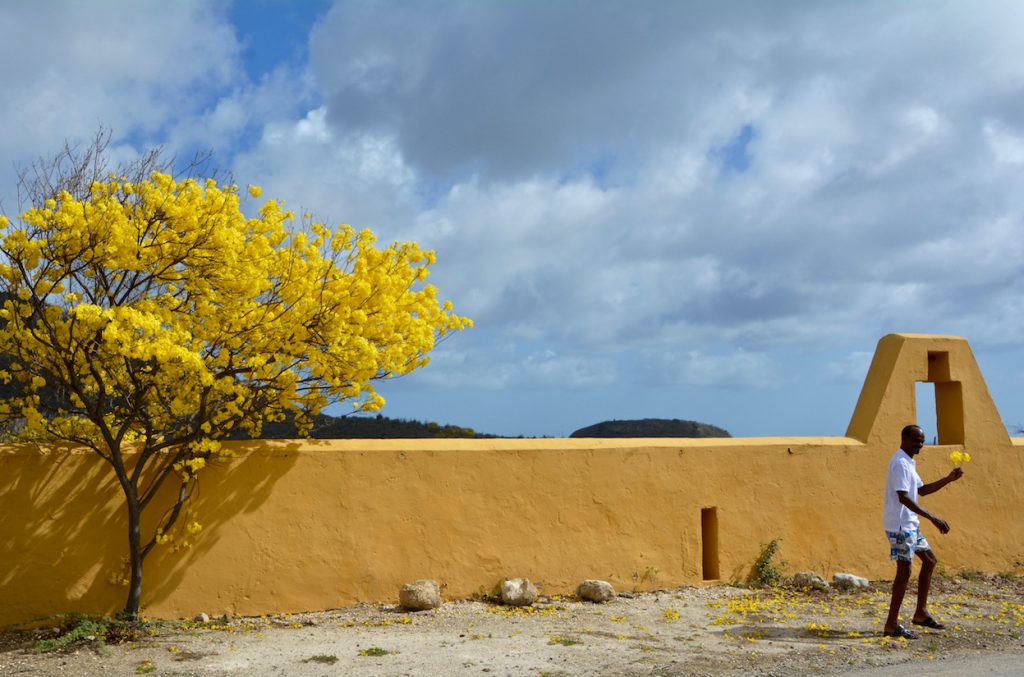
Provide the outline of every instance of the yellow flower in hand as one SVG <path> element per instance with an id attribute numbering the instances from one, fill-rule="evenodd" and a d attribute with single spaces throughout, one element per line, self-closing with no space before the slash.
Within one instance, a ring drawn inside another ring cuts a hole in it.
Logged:
<path id="1" fill-rule="evenodd" d="M 951 452 L 949 457 L 955 467 L 958 467 L 961 463 L 965 463 L 971 461 L 970 454 L 965 451 L 964 452 L 958 451 Z"/>

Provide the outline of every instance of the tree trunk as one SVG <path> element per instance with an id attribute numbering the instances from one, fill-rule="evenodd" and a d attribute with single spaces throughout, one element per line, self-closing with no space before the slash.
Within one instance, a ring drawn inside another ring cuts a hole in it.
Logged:
<path id="1" fill-rule="evenodd" d="M 127 500 L 129 524 L 128 524 L 130 572 L 129 592 L 124 611 L 124 615 L 134 620 L 138 615 L 140 605 L 142 588 L 143 558 L 141 539 L 141 509 L 135 496 L 127 495 Z"/>

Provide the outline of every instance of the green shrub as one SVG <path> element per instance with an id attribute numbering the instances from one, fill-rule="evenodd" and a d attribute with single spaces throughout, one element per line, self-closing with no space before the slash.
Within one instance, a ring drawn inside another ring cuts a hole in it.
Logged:
<path id="1" fill-rule="evenodd" d="M 58 635 L 50 639 L 39 640 L 32 645 L 35 652 L 44 653 L 64 650 L 76 644 L 89 643 L 100 649 L 107 644 L 118 644 L 135 641 L 148 632 L 147 623 L 140 619 L 113 619 L 103 616 L 91 616 L 75 613 L 62 616 L 62 621 L 58 627 Z"/>
<path id="2" fill-rule="evenodd" d="M 776 587 L 782 582 L 783 576 L 782 568 L 786 566 L 786 561 L 774 561 L 780 549 L 781 538 L 776 538 L 763 545 L 760 553 L 754 563 L 748 582 L 753 587 Z"/>

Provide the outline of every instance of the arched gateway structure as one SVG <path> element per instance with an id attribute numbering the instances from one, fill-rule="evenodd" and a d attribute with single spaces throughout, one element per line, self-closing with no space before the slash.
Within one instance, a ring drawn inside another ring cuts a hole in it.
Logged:
<path id="1" fill-rule="evenodd" d="M 881 524 L 881 496 L 888 459 L 899 442 L 899 428 L 916 419 L 915 383 L 934 382 L 939 448 L 926 448 L 918 463 L 926 479 L 948 472 L 950 451 L 966 448 L 973 456 L 964 479 L 929 499 L 928 505 L 954 525 L 950 535 L 926 534 L 940 543 L 944 567 L 999 572 L 1024 568 L 1024 440 L 1009 438 L 966 340 L 955 337 L 896 334 L 881 338 L 846 436 L 709 439 L 348 440 L 237 443 L 238 457 L 223 467 L 207 469 L 194 508 L 205 528 L 190 552 L 157 552 L 147 560 L 142 612 L 151 617 L 182 617 L 198 613 L 263 614 L 334 608 L 360 601 L 393 601 L 402 582 L 432 577 L 446 584 L 446 598 L 467 597 L 507 576 L 532 578 L 549 594 L 571 592 L 582 578 L 603 578 L 623 589 L 745 578 L 763 543 L 781 537 L 783 555 L 792 570 L 849 571 L 873 578 L 887 578 L 892 574 Z M 0 449 L 0 626 L 65 611 L 114 612 L 123 604 L 124 589 L 107 581 L 123 555 L 124 521 L 119 489 L 98 457 L 78 450 L 21 446 Z"/>

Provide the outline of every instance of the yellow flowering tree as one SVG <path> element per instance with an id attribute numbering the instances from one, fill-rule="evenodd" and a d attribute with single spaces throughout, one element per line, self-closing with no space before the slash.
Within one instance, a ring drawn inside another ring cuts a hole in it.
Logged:
<path id="1" fill-rule="evenodd" d="M 178 179 L 157 170 L 131 179 L 110 173 L 84 182 L 81 162 L 72 177 L 46 184 L 53 190 L 12 221 L 0 215 L 0 299 L 0 354 L 5 355 L 0 377 L 15 394 L 0 405 L 5 420 L 21 422 L 21 438 L 61 440 L 88 447 L 109 464 L 125 497 L 128 520 L 127 597 L 125 614 L 138 615 L 144 560 L 158 543 L 186 540 L 201 527 L 187 516 L 187 503 L 203 466 L 232 452 L 219 441 L 235 432 L 258 437 L 262 423 L 294 415 L 301 428 L 328 403 L 349 400 L 357 410 L 374 411 L 384 404 L 371 382 L 424 366 L 438 337 L 471 325 L 424 282 L 435 255 L 409 242 L 378 248 L 372 233 L 343 225 L 333 229 L 304 217 L 300 223 L 280 203 L 266 199 L 253 217 L 242 213 L 238 188 L 212 180 Z M 143 534 L 142 517 L 164 487 L 173 488 L 173 505 L 154 508 L 156 528 Z M 255 185 L 248 190 L 255 199 L 261 193 Z"/>

